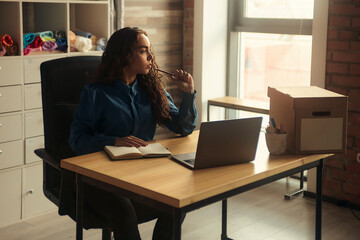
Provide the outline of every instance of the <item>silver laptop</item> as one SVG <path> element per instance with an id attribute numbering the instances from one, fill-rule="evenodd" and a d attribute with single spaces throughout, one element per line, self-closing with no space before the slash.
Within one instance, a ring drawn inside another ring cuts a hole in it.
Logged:
<path id="1" fill-rule="evenodd" d="M 196 153 L 192 153 L 175 155 L 171 155 L 171 159 L 191 169 L 201 169 L 234 164 L 251 162 L 255 158 L 261 125 L 262 117 L 258 117 L 254 118 L 249 118 L 229 120 L 205 122 L 201 123 L 197 149 Z"/>

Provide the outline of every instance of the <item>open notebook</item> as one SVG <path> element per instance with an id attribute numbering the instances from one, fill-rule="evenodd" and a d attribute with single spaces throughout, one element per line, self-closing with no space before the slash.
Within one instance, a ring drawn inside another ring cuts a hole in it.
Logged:
<path id="1" fill-rule="evenodd" d="M 105 151 L 108 153 L 112 160 L 132 159 L 136 158 L 149 157 L 159 157 L 168 156 L 172 154 L 163 146 L 159 143 L 151 143 L 144 147 L 129 147 L 119 146 L 121 147 L 113 146 L 105 146 Z"/>

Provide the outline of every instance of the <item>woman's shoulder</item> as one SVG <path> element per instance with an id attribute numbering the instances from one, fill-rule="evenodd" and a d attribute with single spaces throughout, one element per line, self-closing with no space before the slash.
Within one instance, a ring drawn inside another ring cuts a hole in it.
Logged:
<path id="1" fill-rule="evenodd" d="M 106 90 L 107 86 L 102 85 L 104 84 L 94 83 L 88 83 L 90 84 L 85 85 L 82 91 L 82 97 L 83 101 L 93 104 L 98 104 L 102 105 L 104 102 L 107 97 L 108 99 L 109 93 L 108 95 L 109 90 Z"/>
<path id="2" fill-rule="evenodd" d="M 111 88 L 111 86 L 107 84 L 97 83 L 90 83 L 86 85 L 85 84 L 84 91 L 91 93 L 103 92 L 107 89 Z"/>

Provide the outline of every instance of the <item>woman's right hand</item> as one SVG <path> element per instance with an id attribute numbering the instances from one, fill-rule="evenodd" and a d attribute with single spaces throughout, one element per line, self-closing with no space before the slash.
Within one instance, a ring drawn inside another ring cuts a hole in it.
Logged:
<path id="1" fill-rule="evenodd" d="M 187 72 L 182 70 L 176 70 L 175 74 L 170 78 L 174 81 L 173 82 L 181 91 L 186 92 L 193 94 L 194 92 L 194 81 L 190 73 Z"/>
<path id="2" fill-rule="evenodd" d="M 147 146 L 148 144 L 147 142 L 141 139 L 131 135 L 129 136 L 115 139 L 115 141 L 114 145 L 116 146 L 120 146 L 135 147 Z"/>

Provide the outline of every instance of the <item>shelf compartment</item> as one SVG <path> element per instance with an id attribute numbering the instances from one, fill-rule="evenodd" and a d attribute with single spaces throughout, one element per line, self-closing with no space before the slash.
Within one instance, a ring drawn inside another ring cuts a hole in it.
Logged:
<path id="1" fill-rule="evenodd" d="M 54 31 L 60 31 L 64 33 L 64 38 L 67 39 L 67 17 L 67 3 L 50 3 L 28 2 L 23 2 L 23 35 L 30 33 L 38 33 L 48 31 L 56 32 Z M 62 53 L 67 52 L 67 48 L 65 48 L 64 51 L 60 51 L 56 50 L 52 52 L 47 51 L 43 51 L 37 52 L 32 50 L 29 55 L 47 55 L 50 53 Z M 24 45 L 27 43 L 23 43 L 23 47 Z"/>
<path id="2" fill-rule="evenodd" d="M 7 34 L 10 36 L 14 43 L 15 42 L 18 46 L 18 52 L 13 55 L 17 56 L 21 55 L 20 54 L 21 44 L 20 23 L 20 6 L 18 2 L 0 2 L 0 24 L 0 36 Z"/>
<path id="3" fill-rule="evenodd" d="M 81 3 L 70 3 L 70 31 L 79 31 L 89 33 L 93 36 L 96 36 L 97 39 L 106 38 L 106 41 L 109 34 L 109 26 L 110 22 L 109 15 L 109 9 L 108 4 L 104 3 L 95 3 L 89 4 L 87 0 L 87 4 Z M 76 49 L 71 49 L 70 52 L 76 52 Z"/>

